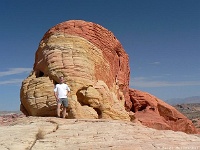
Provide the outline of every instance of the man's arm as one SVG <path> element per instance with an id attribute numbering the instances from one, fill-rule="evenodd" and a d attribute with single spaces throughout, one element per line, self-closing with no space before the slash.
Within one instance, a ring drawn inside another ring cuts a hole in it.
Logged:
<path id="1" fill-rule="evenodd" d="M 54 95 L 56 99 L 57 102 L 59 100 L 57 90 L 57 84 L 54 89 Z"/>
<path id="2" fill-rule="evenodd" d="M 67 91 L 67 96 L 70 96 L 70 91 Z"/>
<path id="3" fill-rule="evenodd" d="M 54 92 L 54 96 L 55 96 L 57 102 L 59 99 L 57 93 L 58 92 Z"/>
<path id="4" fill-rule="evenodd" d="M 66 83 L 66 88 L 67 96 L 70 96 L 70 89 L 68 85 Z"/>

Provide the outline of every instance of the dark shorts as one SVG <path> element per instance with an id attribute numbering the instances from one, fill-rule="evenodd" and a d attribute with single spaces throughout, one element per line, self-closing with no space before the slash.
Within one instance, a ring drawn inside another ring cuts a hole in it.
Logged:
<path id="1" fill-rule="evenodd" d="M 66 98 L 60 98 L 58 102 L 59 103 L 63 105 L 64 107 L 68 107 L 68 99 Z"/>

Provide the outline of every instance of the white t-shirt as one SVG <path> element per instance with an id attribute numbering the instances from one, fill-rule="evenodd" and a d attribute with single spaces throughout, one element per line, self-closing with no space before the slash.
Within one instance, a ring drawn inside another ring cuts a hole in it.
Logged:
<path id="1" fill-rule="evenodd" d="M 67 94 L 69 90 L 70 92 L 70 89 L 67 84 L 61 83 L 63 84 L 56 84 L 55 89 L 54 87 L 54 92 L 57 92 L 58 96 L 58 98 L 67 98 Z"/>

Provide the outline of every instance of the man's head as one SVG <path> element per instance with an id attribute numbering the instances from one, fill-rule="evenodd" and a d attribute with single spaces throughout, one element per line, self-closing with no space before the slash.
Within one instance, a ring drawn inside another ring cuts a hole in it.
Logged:
<path id="1" fill-rule="evenodd" d="M 64 77 L 62 76 L 58 78 L 60 79 L 60 83 L 63 83 L 64 81 Z"/>

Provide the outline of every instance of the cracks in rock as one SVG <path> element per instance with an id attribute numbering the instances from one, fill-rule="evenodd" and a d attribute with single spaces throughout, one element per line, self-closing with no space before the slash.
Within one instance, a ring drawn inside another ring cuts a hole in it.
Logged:
<path id="1" fill-rule="evenodd" d="M 152 145 L 155 149 L 158 148 L 153 142 Z M 160 149 L 160 148 L 159 147 L 159 149 Z"/>
<path id="2" fill-rule="evenodd" d="M 62 64 L 62 68 L 65 68 L 64 61 L 64 56 L 63 51 L 61 51 L 61 55 L 62 59 L 61 58 Z"/>
<path id="3" fill-rule="evenodd" d="M 26 148 L 26 150 L 32 150 L 32 149 L 38 140 L 44 139 L 46 135 L 53 133 L 57 131 L 59 127 L 59 124 L 54 121 L 50 120 L 46 121 L 50 123 L 57 125 L 56 126 L 52 131 L 46 133 L 42 128 L 39 128 L 38 131 L 35 136 L 35 139 L 30 147 L 31 148 Z"/>
<path id="4" fill-rule="evenodd" d="M 56 128 L 51 132 L 47 134 L 50 134 L 57 131 L 59 128 L 59 124 L 54 121 L 50 120 L 46 122 L 49 122 L 56 125 Z"/>
<path id="5" fill-rule="evenodd" d="M 40 140 L 38 139 L 39 135 L 40 134 L 41 134 L 41 130 L 39 129 L 37 134 L 35 135 L 35 139 L 32 144 L 30 148 L 26 148 L 26 150 L 32 150 L 33 146 L 36 144 L 37 140 Z M 42 135 L 40 135 L 40 136 L 41 136 Z"/>

